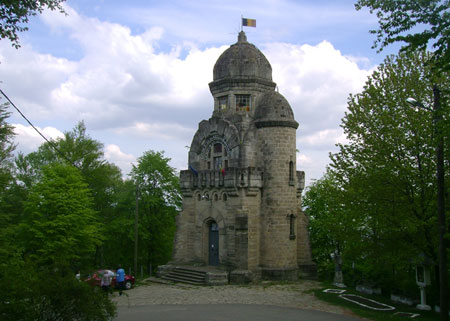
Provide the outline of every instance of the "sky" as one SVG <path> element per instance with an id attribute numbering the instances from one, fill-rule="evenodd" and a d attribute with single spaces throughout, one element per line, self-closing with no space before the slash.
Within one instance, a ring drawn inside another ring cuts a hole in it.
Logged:
<path id="1" fill-rule="evenodd" d="M 396 48 L 389 48 L 381 53 L 371 48 L 375 37 L 368 32 L 377 27 L 377 18 L 366 10 L 355 11 L 354 1 L 344 0 L 256 0 L 239 1 L 195 0 L 160 1 L 156 0 L 69 0 L 63 4 L 67 15 L 47 10 L 29 20 L 29 31 L 20 34 L 21 49 L 14 49 L 6 39 L 0 40 L 0 87 L 35 126 L 48 138 L 56 138 L 73 129 L 79 121 L 84 121 L 88 135 L 104 144 L 105 158 L 120 167 L 125 178 L 141 155 L 147 150 L 162 151 L 171 159 L 170 165 L 177 170 L 187 169 L 188 149 L 200 121 L 212 117 L 213 99 L 208 85 L 213 79 L 213 66 L 222 52 L 237 41 L 241 17 L 256 19 L 257 28 L 244 28 L 248 41 L 256 45 L 271 63 L 274 81 L 278 86 L 279 91 L 289 102 L 300 125 L 297 131 L 297 170 L 305 170 L 307 185 L 322 177 L 329 162 L 329 153 L 337 152 L 336 143 L 346 142 L 340 123 L 346 111 L 348 97 L 361 91 L 367 78 L 388 54 L 396 52 Z M 36 150 L 44 141 L 18 113 L 11 108 L 12 114 L 8 121 L 15 127 L 17 150 L 26 154 Z"/>

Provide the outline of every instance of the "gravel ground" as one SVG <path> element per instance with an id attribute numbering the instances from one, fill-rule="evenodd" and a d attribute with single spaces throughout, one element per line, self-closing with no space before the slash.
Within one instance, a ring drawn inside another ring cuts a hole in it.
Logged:
<path id="1" fill-rule="evenodd" d="M 171 304 L 246 304 L 269 305 L 284 307 L 289 307 L 315 310 L 340 314 L 353 315 L 349 311 L 339 307 L 331 305 L 325 302 L 318 300 L 309 290 L 321 287 L 318 282 L 305 280 L 293 283 L 283 284 L 266 283 L 245 285 L 207 286 L 195 286 L 180 284 L 168 284 L 160 283 L 159 279 L 152 278 L 145 280 L 144 284 L 127 291 L 120 297 L 116 291 L 113 300 L 120 306 L 160 305 Z"/>

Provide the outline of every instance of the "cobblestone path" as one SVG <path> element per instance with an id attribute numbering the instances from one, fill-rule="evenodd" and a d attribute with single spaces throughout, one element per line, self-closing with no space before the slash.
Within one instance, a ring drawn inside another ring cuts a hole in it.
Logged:
<path id="1" fill-rule="evenodd" d="M 329 304 L 325 302 L 318 300 L 310 290 L 320 287 L 320 284 L 314 281 L 301 281 L 293 283 L 283 284 L 266 283 L 245 285 L 205 286 L 194 286 L 182 284 L 167 284 L 156 282 L 158 280 L 153 278 L 145 281 L 144 284 L 124 292 L 126 294 L 119 297 L 116 292 L 113 300 L 120 306 L 158 305 L 173 304 L 247 304 L 268 305 L 306 309 L 342 314 L 351 315 L 349 311 Z"/>

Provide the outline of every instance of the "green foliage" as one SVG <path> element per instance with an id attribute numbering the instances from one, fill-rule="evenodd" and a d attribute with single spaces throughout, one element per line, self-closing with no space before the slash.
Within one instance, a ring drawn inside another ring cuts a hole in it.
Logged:
<path id="1" fill-rule="evenodd" d="M 117 204 L 116 195 L 121 187 L 122 181 L 120 169 L 116 166 L 104 160 L 103 144 L 93 139 L 87 135 L 85 124 L 81 122 L 71 131 L 65 132 L 63 137 L 52 141 L 52 144 L 46 143 L 42 144 L 36 152 L 31 153 L 25 156 L 20 153 L 16 159 L 16 165 L 17 171 L 16 176 L 23 186 L 26 192 L 34 185 L 42 179 L 42 169 L 46 164 L 59 163 L 70 164 L 78 169 L 88 186 L 93 197 L 92 207 L 96 210 L 99 221 L 103 226 L 101 231 L 101 235 L 112 235 L 109 229 L 109 224 L 113 218 L 116 212 L 115 208 Z M 104 250 L 100 245 L 96 250 L 95 258 L 91 261 L 99 264 L 102 268 L 105 263 L 103 254 Z M 114 262 L 110 263 L 114 265 L 118 263 Z"/>
<path id="2" fill-rule="evenodd" d="M 446 94 L 449 88 L 448 75 L 430 80 L 431 68 L 428 55 L 422 52 L 387 58 L 367 81 L 362 92 L 356 95 L 349 95 L 348 110 L 341 123 L 347 138 L 347 144 L 338 144 L 339 152 L 331 155 L 331 166 L 326 175 L 307 191 L 304 203 L 310 216 L 311 239 L 314 257 L 325 275 L 331 278 L 333 274 L 333 265 L 328 256 L 335 248 L 342 252 L 344 279 L 349 284 L 364 282 L 374 283 L 386 290 L 413 289 L 414 279 L 413 261 L 423 253 L 437 263 L 437 237 L 435 155 L 436 138 L 433 133 L 432 113 L 425 110 L 415 110 L 406 103 L 407 97 L 413 97 L 429 106 L 433 103 L 433 85 L 437 84 Z M 450 116 L 448 106 L 444 97 L 443 116 L 447 124 Z M 450 141 L 446 140 L 445 163 L 449 163 L 450 156 L 449 149 Z M 446 166 L 446 178 L 450 175 L 449 166 Z M 447 138 L 449 133 L 447 127 L 443 132 Z"/>
<path id="3" fill-rule="evenodd" d="M 61 4 L 66 0 L 33 0 L 29 1 L 17 0 L 0 1 L 0 39 L 7 39 L 11 42 L 13 47 L 18 48 L 20 47 L 18 33 L 28 30 L 27 24 L 30 16 L 34 16 L 40 13 L 42 13 L 45 8 L 52 10 L 57 10 L 62 13 L 66 13 L 65 12 Z"/>
<path id="4" fill-rule="evenodd" d="M 169 206 L 179 207 L 181 201 L 181 197 L 179 191 L 179 185 L 178 178 L 175 174 L 175 170 L 168 164 L 170 159 L 165 157 L 163 152 L 146 151 L 142 156 L 138 158 L 138 165 L 133 167 L 131 174 L 132 178 L 139 186 L 139 190 L 146 205 L 151 206 L 154 201 L 156 206 L 161 199 Z"/>
<path id="5" fill-rule="evenodd" d="M 15 146 L 13 142 L 14 134 L 13 127 L 9 124 L 6 121 L 10 114 L 7 110 L 7 104 L 1 104 L 0 107 L 0 192 L 6 191 L 5 190 L 12 178 L 11 173 L 12 161 L 11 163 L 12 156 Z"/>
<path id="6" fill-rule="evenodd" d="M 0 219 L 2 223 L 0 226 L 0 265 L 6 261 L 11 252 L 16 248 L 15 235 L 16 232 L 14 223 L 17 223 L 17 219 L 15 210 L 17 210 L 15 202 L 16 197 L 20 197 L 20 193 L 16 193 L 12 168 L 13 168 L 12 155 L 14 148 L 13 138 L 14 136 L 13 127 L 6 122 L 9 115 L 6 104 L 2 104 L 0 107 Z"/>
<path id="7" fill-rule="evenodd" d="M 170 260 L 175 230 L 175 218 L 178 209 L 181 203 L 181 198 L 179 190 L 179 182 L 174 169 L 169 166 L 170 159 L 165 157 L 162 152 L 147 151 L 138 160 L 137 166 L 133 166 L 131 174 L 133 180 L 138 186 L 140 199 L 139 200 L 139 239 L 141 258 L 146 258 L 146 263 L 156 265 L 163 264 Z"/>
<path id="8" fill-rule="evenodd" d="M 72 273 L 62 273 L 61 269 L 54 269 L 39 267 L 29 262 L 16 261 L 14 265 L 12 261 L 6 268 L 0 269 L 0 280 L 2 284 L 0 312 L 0 320 L 32 321 L 46 321 L 50 320 L 61 321 L 71 320 L 84 321 L 103 321 L 112 320 L 116 314 L 116 308 L 113 302 L 101 292 L 101 289 L 92 287 L 87 284 L 76 279 Z"/>
<path id="9" fill-rule="evenodd" d="M 426 50 L 430 47 L 434 48 L 434 52 L 432 60 L 437 69 L 445 72 L 450 70 L 450 0 L 430 0 L 422 1 L 400 0 L 358 0 L 355 5 L 356 9 L 359 10 L 365 7 L 369 8 L 371 13 L 376 12 L 379 24 L 379 30 L 371 30 L 371 33 L 376 34 L 377 38 L 374 44 L 375 48 L 379 46 L 380 50 L 392 43 L 399 42 L 407 43 L 402 47 L 402 51 L 413 52 L 418 49 Z"/>
<path id="10" fill-rule="evenodd" d="M 33 187 L 25 203 L 25 217 L 20 226 L 20 230 L 26 256 L 33 260 L 44 265 L 75 266 L 80 264 L 94 252 L 96 247 L 101 242 L 99 230 L 99 223 L 95 213 L 92 209 L 92 200 L 89 189 L 83 180 L 78 170 L 70 166 L 55 163 L 44 167 L 42 180 Z"/>
<path id="11" fill-rule="evenodd" d="M 19 212 L 12 212 L 11 219 L 3 222 L 2 239 L 2 247 L 0 253 L 0 282 L 3 286 L 0 296 L 0 318 L 6 320 L 112 320 L 115 315 L 115 305 L 100 291 L 74 279 L 74 269 L 85 265 L 101 241 L 98 218 L 94 210 L 90 190 L 78 170 L 74 166 L 52 163 L 41 168 L 39 180 L 25 195 L 23 214 Z M 21 190 L 17 185 L 13 185 L 8 196 L 9 209 L 20 202 L 12 197 L 14 191 Z"/>
<path id="12" fill-rule="evenodd" d="M 309 225 L 311 246 L 313 257 L 318 266 L 318 273 L 322 278 L 332 280 L 334 275 L 334 263 L 330 255 L 336 251 L 341 255 L 345 253 L 344 262 L 353 252 L 361 237 L 359 229 L 361 217 L 353 212 L 348 210 L 345 205 L 344 195 L 344 191 L 340 188 L 339 183 L 332 172 L 327 170 L 326 174 L 321 178 L 308 187 L 303 200 L 303 205 L 310 221 Z"/>
<path id="13" fill-rule="evenodd" d="M 40 169 L 45 165 L 56 162 L 71 164 L 79 169 L 92 190 L 97 201 L 97 194 L 99 195 L 98 200 L 101 203 L 100 199 L 107 196 L 110 189 L 110 180 L 120 180 L 120 170 L 114 165 L 104 161 L 103 144 L 93 139 L 87 135 L 85 126 L 83 122 L 79 122 L 72 131 L 65 132 L 63 137 L 52 141 L 52 144 L 46 143 L 42 144 L 37 151 L 29 154 L 27 156 L 19 155 L 16 161 L 18 171 L 17 176 L 26 186 L 30 186 L 40 179 Z M 97 208 L 102 207 L 101 204 L 96 204 Z"/>
<path id="14" fill-rule="evenodd" d="M 114 196 L 115 202 L 114 210 L 105 223 L 105 227 L 104 231 L 105 241 L 102 247 L 104 266 L 115 267 L 120 263 L 124 268 L 131 267 L 133 263 L 134 243 L 134 224 L 135 202 L 135 193 L 136 189 L 134 184 L 131 180 L 127 180 L 119 185 Z"/>

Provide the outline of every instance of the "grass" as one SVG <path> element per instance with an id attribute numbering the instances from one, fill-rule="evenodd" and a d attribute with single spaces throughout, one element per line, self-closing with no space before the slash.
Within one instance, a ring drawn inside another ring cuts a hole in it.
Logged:
<path id="1" fill-rule="evenodd" d="M 339 297 L 339 294 L 329 293 L 322 292 L 328 288 L 336 288 L 331 286 L 319 289 L 311 290 L 317 298 L 328 303 L 345 308 L 352 311 L 354 314 L 367 319 L 375 321 L 403 321 L 407 320 L 426 321 L 439 321 L 440 319 L 439 314 L 433 311 L 422 311 L 406 305 L 395 303 L 380 295 L 368 295 L 360 293 L 352 289 L 346 288 L 346 294 L 355 294 L 382 303 L 395 307 L 395 310 L 391 311 L 379 311 L 368 309 L 343 299 Z M 404 316 L 394 315 L 397 312 L 405 312 L 419 314 L 421 315 L 412 319 Z"/>

